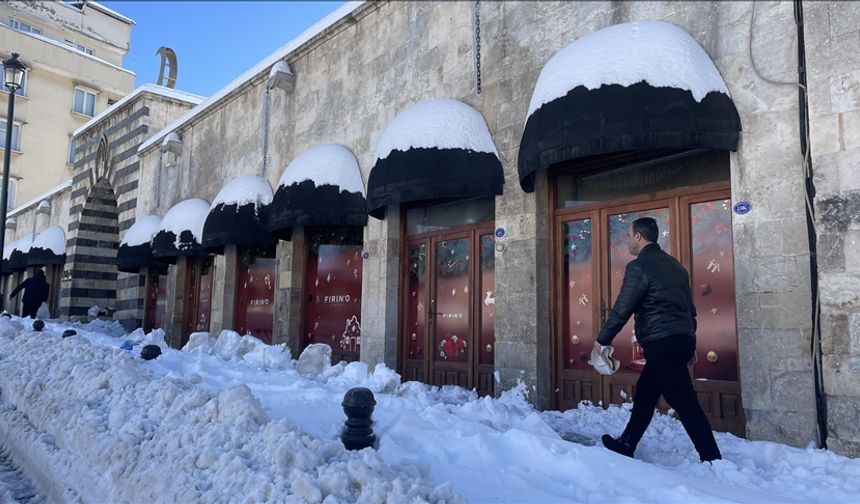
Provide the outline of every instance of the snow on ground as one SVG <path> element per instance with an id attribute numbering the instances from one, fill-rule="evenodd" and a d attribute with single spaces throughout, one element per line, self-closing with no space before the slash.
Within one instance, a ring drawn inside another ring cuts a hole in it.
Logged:
<path id="1" fill-rule="evenodd" d="M 629 406 L 604 408 L 586 405 L 566 413 L 537 411 L 527 403 L 523 385 L 493 400 L 456 387 L 435 388 L 414 382 L 401 383 L 399 375 L 381 365 L 371 371 L 362 363 L 328 365 L 317 347 L 293 361 L 286 350 L 226 331 L 219 338 L 197 333 L 183 352 L 165 347 L 162 332 L 126 334 L 119 325 L 100 321 L 90 324 L 47 323 L 45 333 L 32 332 L 24 319 L 0 319 L 0 435 L 6 438 L 16 460 L 51 501 L 114 502 L 148 501 L 423 502 L 856 502 L 860 489 L 860 461 L 811 448 L 799 449 L 768 442 L 754 442 L 719 433 L 717 439 L 726 460 L 701 465 L 679 421 L 657 414 L 633 461 L 595 446 L 603 432 L 620 433 L 629 415 Z M 375 392 L 374 430 L 379 438 L 378 450 L 345 451 L 338 439 L 345 419 L 340 403 L 346 389 L 365 385 Z M 142 344 L 162 343 L 164 354 L 154 361 L 144 361 L 138 356 Z M 60 333 L 71 326 L 80 334 L 62 340 Z M 126 339 L 136 344 L 130 352 L 119 348 Z"/>

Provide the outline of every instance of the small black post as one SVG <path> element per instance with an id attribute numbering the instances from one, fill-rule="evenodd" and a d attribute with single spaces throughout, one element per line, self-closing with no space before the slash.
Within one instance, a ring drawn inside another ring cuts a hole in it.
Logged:
<path id="1" fill-rule="evenodd" d="M 372 430 L 372 421 L 371 416 L 376 404 L 372 391 L 363 387 L 356 387 L 347 391 L 342 402 L 342 406 L 347 418 L 341 437 L 342 442 L 347 450 L 358 450 L 368 447 L 372 447 L 376 441 L 376 437 Z"/>
<path id="2" fill-rule="evenodd" d="M 62 334 L 62 338 L 65 338 L 76 335 L 78 333 L 73 329 L 65 329 Z"/>
<path id="3" fill-rule="evenodd" d="M 41 319 L 37 319 L 33 321 L 32 326 L 33 330 L 37 331 L 41 331 L 44 329 L 45 325 L 44 321 L 40 320 Z"/>

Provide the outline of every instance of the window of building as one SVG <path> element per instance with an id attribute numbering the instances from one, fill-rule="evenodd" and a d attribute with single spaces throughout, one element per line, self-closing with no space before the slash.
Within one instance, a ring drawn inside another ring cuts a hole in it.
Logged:
<path id="1" fill-rule="evenodd" d="M 67 160 L 68 164 L 74 164 L 76 152 L 74 139 L 70 139 L 68 149 L 68 158 Z"/>
<path id="2" fill-rule="evenodd" d="M 33 33 L 38 34 L 42 34 L 42 30 L 29 24 L 15 19 L 10 19 L 10 26 L 13 28 L 23 32 Z"/>
<path id="3" fill-rule="evenodd" d="M 11 147 L 13 151 L 20 151 L 20 139 L 21 123 L 13 122 L 12 136 L 11 143 Z M 0 118 L 0 148 L 5 147 L 6 129 L 6 125 L 7 123 L 6 118 Z"/>
<path id="4" fill-rule="evenodd" d="M 95 92 L 76 86 L 74 96 L 73 111 L 79 113 L 89 116 L 93 116 L 95 112 L 95 108 L 96 96 Z"/>
<path id="5" fill-rule="evenodd" d="M 22 82 L 22 86 L 16 91 L 16 95 L 21 96 L 26 96 L 26 92 L 28 80 L 28 73 L 26 70 L 24 73 L 24 77 Z M 8 88 L 4 86 L 0 86 L 3 92 L 8 92 Z M 3 69 L 2 65 L 0 65 L 0 71 L 4 70 Z"/>
<path id="6" fill-rule="evenodd" d="M 91 55 L 95 54 L 94 53 L 93 49 L 82 45 L 67 39 L 63 41 L 67 45 L 85 53 Z"/>

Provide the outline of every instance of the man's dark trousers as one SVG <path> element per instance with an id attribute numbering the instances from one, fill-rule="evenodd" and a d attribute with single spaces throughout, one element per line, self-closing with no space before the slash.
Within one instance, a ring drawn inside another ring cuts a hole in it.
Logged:
<path id="1" fill-rule="evenodd" d="M 684 337 L 678 338 L 671 337 L 654 343 L 651 348 L 645 348 L 646 364 L 638 379 L 631 417 L 624 433 L 634 448 L 640 441 L 650 423 L 659 398 L 662 394 L 667 402 L 677 413 L 703 462 L 721 458 L 720 452 L 715 440 L 708 421 L 698 402 L 687 367 L 695 351 L 694 344 L 686 342 Z"/>

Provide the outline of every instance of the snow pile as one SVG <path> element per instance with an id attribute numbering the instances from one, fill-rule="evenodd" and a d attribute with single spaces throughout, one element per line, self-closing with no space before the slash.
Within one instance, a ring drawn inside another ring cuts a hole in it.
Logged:
<path id="1" fill-rule="evenodd" d="M 13 247 L 10 252 L 10 257 L 16 250 L 26 254 L 31 249 L 33 241 L 31 235 L 26 235 L 15 242 Z"/>
<path id="2" fill-rule="evenodd" d="M 116 348 L 127 338 L 144 341 L 143 331 L 118 335 L 114 325 L 101 321 L 79 326 L 79 336 L 63 339 L 58 336 L 69 324 L 47 323 L 45 333 L 32 332 L 19 318 L 0 319 L 0 381 L 6 406 L 0 402 L 0 433 L 24 460 L 47 476 L 39 481 L 51 501 L 166 501 L 388 502 L 459 501 L 458 494 L 472 502 L 856 502 L 860 487 L 860 461 L 811 448 L 798 449 L 767 442 L 754 442 L 719 433 L 716 438 L 726 460 L 702 465 L 678 420 L 657 413 L 633 460 L 599 447 L 602 433 L 620 434 L 630 414 L 630 405 L 603 408 L 586 404 L 564 413 L 536 411 L 526 399 L 529 390 L 522 384 L 494 399 L 455 386 L 433 387 L 414 382 L 401 383 L 398 374 L 380 364 L 371 373 L 363 362 L 326 364 L 327 351 L 315 349 L 308 352 L 320 373 L 301 374 L 297 362 L 267 368 L 247 356 L 268 346 L 260 342 L 243 355 L 243 337 L 226 332 L 213 339 L 208 333 L 195 333 L 183 351 L 168 349 L 154 361 L 141 361 L 136 347 L 131 353 Z M 345 417 L 340 403 L 347 389 L 358 386 L 372 388 L 377 402 L 373 418 L 379 451 L 345 452 L 339 440 Z"/>
<path id="3" fill-rule="evenodd" d="M 16 240 L 9 243 L 4 246 L 2 259 L 7 261 L 10 257 L 12 252 L 16 248 L 18 244 L 18 240 Z"/>
<path id="4" fill-rule="evenodd" d="M 169 209 L 163 218 L 159 226 L 158 231 L 172 232 L 176 235 L 175 244 L 176 249 L 180 249 L 180 236 L 183 231 L 189 231 L 197 243 L 201 243 L 203 227 L 211 205 L 203 199 L 194 198 L 181 201 Z"/>
<path id="5" fill-rule="evenodd" d="M 58 226 L 52 226 L 47 228 L 38 235 L 32 244 L 32 248 L 40 248 L 44 250 L 50 250 L 57 255 L 64 255 L 66 252 L 66 238 L 63 229 Z"/>
<path id="6" fill-rule="evenodd" d="M 292 161 L 284 171 L 279 181 L 278 188 L 310 180 L 318 187 L 325 185 L 337 186 L 344 191 L 366 195 L 358 163 L 353 153 L 341 145 L 327 144 L 316 146 L 303 152 Z"/>
<path id="7" fill-rule="evenodd" d="M 158 230 L 162 220 L 159 216 L 149 215 L 136 219 L 135 223 L 126 232 L 121 242 L 120 246 L 136 246 L 149 243 Z"/>
<path id="8" fill-rule="evenodd" d="M 729 93 L 720 73 L 707 53 L 687 32 L 671 23 L 660 21 L 640 21 L 614 25 L 592 33 L 583 37 L 559 51 L 547 62 L 538 78 L 528 111 L 528 117 L 544 104 L 564 96 L 579 85 L 594 90 L 605 84 L 616 84 L 627 86 L 643 81 L 655 87 L 672 87 L 691 91 L 696 101 L 701 101 L 709 92 Z"/>
<path id="9" fill-rule="evenodd" d="M 230 330 L 223 330 L 217 339 L 211 337 L 208 332 L 197 332 L 190 334 L 188 343 L 182 348 L 182 352 L 217 356 L 224 360 L 240 359 L 262 370 L 272 370 L 289 368 L 291 363 L 291 354 L 289 349 L 285 344 L 277 345 L 270 345 L 251 335 L 240 336 L 237 332 Z"/>
<path id="10" fill-rule="evenodd" d="M 256 208 L 262 205 L 264 206 L 270 204 L 273 199 L 273 191 L 268 181 L 260 176 L 241 176 L 227 183 L 220 191 L 214 200 L 211 205 L 210 210 L 214 210 L 218 205 L 236 205 L 237 208 L 249 204 L 254 204 Z"/>
<path id="11" fill-rule="evenodd" d="M 440 99 L 421 102 L 408 108 L 396 116 L 386 128 L 377 146 L 376 159 L 384 159 L 394 150 L 405 151 L 414 148 L 459 149 L 498 154 L 484 118 L 476 109 L 460 101 L 449 99 Z"/>
<path id="12" fill-rule="evenodd" d="M 306 434 L 285 419 L 272 420 L 247 385 L 239 384 L 211 393 L 180 377 L 156 375 L 147 363 L 123 351 L 92 343 L 84 337 L 63 338 L 20 332 L 12 345 L 8 339 L 0 340 L 0 378 L 7 407 L 0 411 L 0 423 L 17 428 L 12 440 L 33 444 L 29 460 L 51 466 L 40 469 L 51 474 L 50 495 L 68 500 L 103 502 L 226 502 L 241 501 L 302 502 L 463 502 L 447 483 L 433 487 L 425 481 L 427 469 L 413 464 L 387 465 L 380 454 L 370 449 L 348 453 L 338 440 L 320 440 Z"/>

